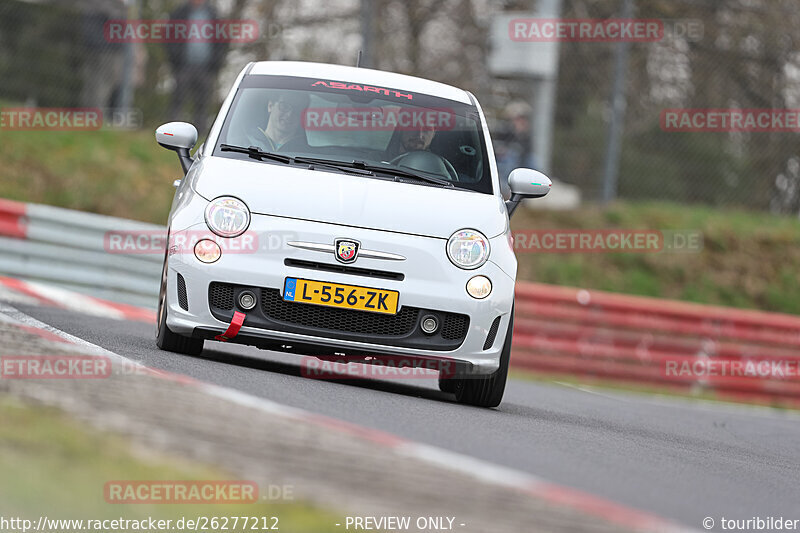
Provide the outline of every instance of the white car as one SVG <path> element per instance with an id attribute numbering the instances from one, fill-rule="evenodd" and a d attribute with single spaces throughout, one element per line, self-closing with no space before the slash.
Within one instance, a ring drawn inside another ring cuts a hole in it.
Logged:
<path id="1" fill-rule="evenodd" d="M 161 349 L 187 354 L 200 354 L 205 340 L 221 340 L 318 357 L 377 364 L 387 360 L 439 369 L 439 387 L 467 405 L 497 406 L 503 397 L 510 357 L 517 266 L 508 218 L 521 199 L 546 196 L 551 180 L 532 169 L 516 169 L 508 178 L 511 194 L 504 198 L 486 120 L 475 96 L 463 90 L 424 79 L 362 68 L 298 62 L 260 62 L 247 65 L 235 81 L 204 144 L 190 157 L 198 135 L 193 125 L 178 122 L 161 126 L 155 134 L 159 144 L 178 153 L 186 177 L 179 181 L 169 220 L 169 245 L 164 263 L 156 340 Z"/>

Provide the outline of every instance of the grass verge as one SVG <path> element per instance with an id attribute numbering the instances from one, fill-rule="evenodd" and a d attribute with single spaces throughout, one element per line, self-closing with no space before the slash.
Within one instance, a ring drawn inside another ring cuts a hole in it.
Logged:
<path id="1" fill-rule="evenodd" d="M 172 182 L 182 176 L 176 155 L 157 146 L 152 132 L 102 130 L 79 132 L 17 131 L 1 132 L 0 159 L 4 163 L 0 180 L 0 197 L 24 202 L 39 203 L 161 224 L 165 223 L 174 192 Z"/>
<path id="2" fill-rule="evenodd" d="M 177 520 L 183 517 L 195 520 L 198 516 L 217 517 L 278 517 L 280 530 L 313 533 L 337 531 L 335 515 L 298 501 L 281 501 L 277 503 L 229 504 L 202 505 L 196 504 L 151 504 L 121 505 L 105 503 L 104 486 L 108 481 L 131 480 L 230 480 L 224 474 L 214 469 L 187 461 L 173 459 L 141 449 L 133 449 L 125 439 L 99 432 L 73 420 L 57 410 L 26 406 L 7 396 L 0 397 L 0 516 L 27 518 L 36 521 L 40 515 L 53 519 L 116 519 L 139 520 L 148 518 Z"/>

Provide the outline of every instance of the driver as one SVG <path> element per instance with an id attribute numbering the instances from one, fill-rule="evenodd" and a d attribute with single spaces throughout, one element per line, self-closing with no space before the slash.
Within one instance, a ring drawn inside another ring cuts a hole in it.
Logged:
<path id="1" fill-rule="evenodd" d="M 301 126 L 303 113 L 309 105 L 309 96 L 303 92 L 293 91 L 286 91 L 274 94 L 268 103 L 269 120 L 265 129 L 258 128 L 265 138 L 268 151 L 304 151 L 308 149 L 308 144 L 305 136 L 305 132 Z"/>

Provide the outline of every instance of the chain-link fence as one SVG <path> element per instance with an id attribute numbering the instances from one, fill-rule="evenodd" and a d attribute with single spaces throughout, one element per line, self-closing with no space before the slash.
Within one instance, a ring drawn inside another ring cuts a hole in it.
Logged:
<path id="1" fill-rule="evenodd" d="M 373 66 L 448 82 L 475 92 L 491 117 L 499 152 L 507 154 L 510 147 L 524 152 L 529 140 L 521 110 L 532 100 L 530 82 L 492 77 L 488 65 L 490 20 L 501 12 L 535 13 L 538 1 L 466 0 L 375 0 L 366 5 L 357 0 L 0 0 L 0 104 L 6 106 L 129 108 L 137 109 L 141 128 L 176 119 L 193 121 L 203 132 L 236 73 L 248 60 L 291 59 L 354 64 L 365 33 L 371 45 L 367 55 Z M 633 18 L 665 21 L 692 21 L 695 35 L 666 31 L 657 39 L 630 43 L 622 94 L 625 104 L 616 192 L 618 198 L 738 206 L 781 213 L 800 212 L 800 158 L 797 153 L 797 127 L 731 128 L 711 131 L 690 121 L 690 130 L 665 127 L 664 110 L 746 109 L 771 111 L 800 107 L 800 61 L 795 28 L 800 26 L 800 0 L 632 0 Z M 585 201 L 600 200 L 604 186 L 614 83 L 621 73 L 615 67 L 619 43 L 576 39 L 560 43 L 551 174 L 580 188 Z M 125 19 L 132 21 L 199 20 L 249 21 L 256 25 L 256 34 L 188 43 L 157 39 L 126 38 L 110 30 L 109 23 Z M 562 19 L 605 20 L 621 17 L 626 0 L 562 0 Z"/>
<path id="2" fill-rule="evenodd" d="M 618 189 L 620 198 L 695 202 L 714 205 L 736 205 L 785 213 L 797 213 L 800 206 L 798 191 L 798 130 L 796 121 L 792 133 L 779 121 L 763 121 L 756 127 L 712 128 L 709 112 L 688 124 L 688 131 L 673 131 L 664 121 L 665 110 L 709 110 L 746 109 L 758 118 L 763 110 L 771 118 L 782 110 L 798 107 L 798 63 L 800 59 L 796 38 L 791 37 L 800 21 L 800 4 L 796 1 L 719 1 L 679 0 L 664 2 L 637 0 L 636 18 L 688 21 L 701 31 L 695 35 L 667 35 L 658 42 L 632 44 L 624 93 L 626 105 Z M 600 195 L 611 98 L 615 44 L 571 42 L 562 44 L 556 127 L 555 174 L 579 185 L 590 199 Z M 565 2 L 565 18 L 619 16 L 621 1 Z"/>

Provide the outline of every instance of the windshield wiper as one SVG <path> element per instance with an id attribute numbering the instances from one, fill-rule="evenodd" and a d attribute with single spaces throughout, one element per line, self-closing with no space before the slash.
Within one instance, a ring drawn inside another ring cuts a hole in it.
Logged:
<path id="1" fill-rule="evenodd" d="M 220 150 L 224 152 L 234 152 L 246 154 L 251 158 L 261 161 L 267 159 L 287 164 L 291 163 L 291 157 L 264 151 L 257 147 L 253 146 L 247 148 L 225 144 L 220 144 Z"/>
<path id="2" fill-rule="evenodd" d="M 455 186 L 450 181 L 421 174 L 405 169 L 398 167 L 375 165 L 368 164 L 362 161 L 354 161 L 353 163 L 355 167 L 376 172 L 381 172 L 391 174 L 397 177 L 401 177 L 421 180 L 427 182 L 445 187 L 453 188 Z"/>
<path id="3" fill-rule="evenodd" d="M 365 176 L 374 176 L 374 172 L 362 168 L 351 163 L 335 160 L 331 160 L 319 158 L 299 157 L 294 157 L 294 163 L 308 165 L 318 165 L 336 169 L 342 171 Z"/>
<path id="4" fill-rule="evenodd" d="M 428 176 L 397 167 L 377 165 L 370 165 L 363 161 L 344 161 L 320 158 L 304 157 L 290 157 L 264 151 L 254 146 L 247 148 L 225 144 L 221 144 L 219 148 L 223 151 L 243 153 L 257 160 L 269 159 L 287 164 L 294 163 L 306 165 L 321 165 L 342 171 L 365 176 L 374 176 L 376 172 L 389 174 L 395 177 L 416 179 L 444 187 L 454 188 L 451 182 L 441 179 Z"/>

